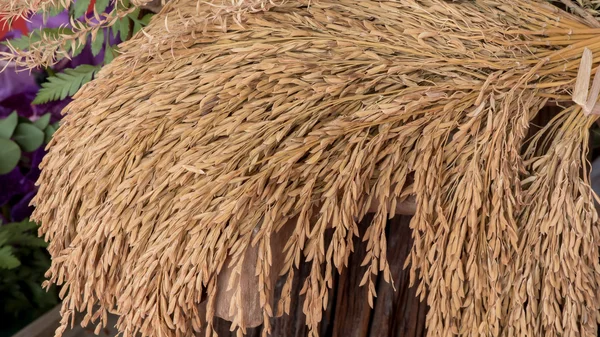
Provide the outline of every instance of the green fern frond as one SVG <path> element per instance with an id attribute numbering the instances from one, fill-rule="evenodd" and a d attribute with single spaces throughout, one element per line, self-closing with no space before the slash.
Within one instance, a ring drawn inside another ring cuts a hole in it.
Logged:
<path id="1" fill-rule="evenodd" d="M 38 226 L 35 222 L 25 220 L 21 222 L 5 224 L 0 227 L 0 248 L 4 245 L 18 245 L 32 247 L 45 247 L 46 243 L 43 239 L 38 237 L 35 231 Z"/>
<path id="2" fill-rule="evenodd" d="M 0 233 L 15 233 L 13 234 L 22 233 L 37 228 L 37 224 L 35 222 L 24 220 L 26 221 L 5 224 L 0 227 Z"/>
<path id="3" fill-rule="evenodd" d="M 21 245 L 19 246 L 36 247 L 47 247 L 47 244 L 43 239 L 32 234 L 20 234 L 15 236 L 12 240 L 12 244 Z"/>
<path id="4" fill-rule="evenodd" d="M 13 253 L 11 247 L 7 246 L 3 247 L 0 247 L 0 269 L 13 269 L 19 266 L 21 263 Z"/>
<path id="5" fill-rule="evenodd" d="M 100 68 L 100 66 L 85 65 L 81 65 L 73 69 L 66 69 L 63 73 L 59 73 L 54 76 L 49 77 L 47 82 L 43 83 L 42 86 L 32 104 L 41 104 L 56 100 L 60 100 L 73 95 L 80 89 L 82 85 L 92 80 L 93 77 Z"/>

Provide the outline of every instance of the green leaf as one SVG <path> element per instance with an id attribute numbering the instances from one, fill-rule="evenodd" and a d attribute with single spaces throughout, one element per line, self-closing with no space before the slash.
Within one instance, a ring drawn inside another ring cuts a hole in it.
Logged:
<path id="1" fill-rule="evenodd" d="M 154 16 L 154 13 L 149 13 L 145 15 L 144 16 L 140 21 L 144 26 L 148 25 L 148 24 L 153 16 Z"/>
<path id="2" fill-rule="evenodd" d="M 89 0 L 76 0 L 72 6 L 73 7 L 72 12 L 72 18 L 77 19 L 81 17 L 86 14 L 86 13 L 91 1 Z"/>
<path id="3" fill-rule="evenodd" d="M 143 27 L 140 23 L 139 21 L 134 21 L 133 31 L 132 34 L 134 35 L 140 31 Z"/>
<path id="4" fill-rule="evenodd" d="M 21 156 L 21 150 L 17 144 L 11 140 L 5 139 L 0 138 L 0 174 L 5 174 L 10 172 L 17 165 L 19 160 Z"/>
<path id="5" fill-rule="evenodd" d="M 73 95 L 80 89 L 82 85 L 90 81 L 98 70 L 100 69 L 100 66 L 81 65 L 73 69 L 66 69 L 63 73 L 59 73 L 55 76 L 48 77 L 48 81 L 42 84 L 42 86 L 32 104 L 42 104 L 51 101 L 60 100 Z"/>
<path id="6" fill-rule="evenodd" d="M 6 231 L 0 231 L 0 247 L 5 245 L 11 238 L 8 232 Z"/>
<path id="7" fill-rule="evenodd" d="M 25 220 L 24 221 L 15 223 L 10 223 L 0 227 L 0 245 L 6 245 L 4 244 L 32 247 L 46 247 L 47 243 L 41 238 L 37 236 L 36 230 L 38 226 L 34 221 Z"/>
<path id="8" fill-rule="evenodd" d="M 27 234 L 23 234 L 16 237 L 12 240 L 12 243 L 24 246 L 31 247 L 47 247 L 47 243 L 41 238 L 35 236 L 31 234 L 25 235 Z"/>
<path id="9" fill-rule="evenodd" d="M 110 63 L 114 60 L 115 56 L 117 53 L 116 48 L 118 47 L 114 46 L 111 46 L 107 44 L 105 51 L 104 62 L 105 65 Z"/>
<path id="10" fill-rule="evenodd" d="M 69 28 L 65 27 L 61 27 L 57 28 L 51 28 L 37 29 L 32 31 L 27 35 L 14 39 L 8 40 L 1 43 L 5 45 L 11 44 L 15 48 L 20 50 L 24 50 L 28 49 L 30 45 L 41 41 L 43 36 L 47 36 L 53 39 L 58 39 L 60 35 L 72 35 L 73 31 Z M 70 49 L 70 45 L 65 45 L 66 50 Z"/>
<path id="11" fill-rule="evenodd" d="M 46 144 L 49 143 L 52 137 L 56 130 L 52 125 L 49 125 L 44 131 L 45 137 L 44 141 Z"/>
<path id="12" fill-rule="evenodd" d="M 71 56 L 74 57 L 80 55 L 86 45 L 86 41 L 80 42 L 82 41 L 77 41 L 75 47 L 76 48 L 72 50 Z"/>
<path id="13" fill-rule="evenodd" d="M 133 22 L 133 28 L 132 35 L 135 35 L 142 27 L 142 25 L 139 19 L 138 20 L 139 14 L 139 8 L 127 15 Z"/>
<path id="14" fill-rule="evenodd" d="M 58 15 L 64 11 L 65 7 L 59 2 L 54 5 L 50 6 L 48 14 L 49 17 L 53 17 Z"/>
<path id="15" fill-rule="evenodd" d="M 132 12 L 127 15 L 127 16 L 133 20 L 137 20 L 139 16 L 140 10 L 141 9 L 137 8 Z"/>
<path id="16" fill-rule="evenodd" d="M 49 124 L 50 119 L 51 115 L 50 113 L 43 114 L 40 118 L 33 122 L 33 124 L 41 130 L 44 130 Z"/>
<path id="17" fill-rule="evenodd" d="M 34 32 L 33 31 L 30 35 L 22 36 L 18 38 L 5 41 L 2 42 L 3 45 L 10 45 L 19 50 L 23 50 L 28 49 L 29 45 L 32 43 L 36 42 L 33 37 L 35 36 Z"/>
<path id="18" fill-rule="evenodd" d="M 23 233 L 37 228 L 38 227 L 37 223 L 34 222 L 26 219 L 20 222 L 15 222 L 6 224 L 1 227 L 0 228 L 0 232 L 3 233 L 7 232 L 10 233 Z"/>
<path id="19" fill-rule="evenodd" d="M 110 0 L 96 0 L 95 7 L 95 12 L 101 14 L 99 13 L 104 13 L 108 6 L 110 2 Z"/>
<path id="20" fill-rule="evenodd" d="M 120 20 L 119 27 L 119 36 L 121 41 L 125 41 L 128 40 L 129 36 L 130 28 L 130 20 L 127 16 Z"/>
<path id="21" fill-rule="evenodd" d="M 12 247 L 6 246 L 0 248 L 0 268 L 3 269 L 13 269 L 19 266 L 22 263 L 13 255 L 12 251 Z"/>
<path id="22" fill-rule="evenodd" d="M 104 44 L 104 33 L 103 29 L 99 29 L 96 35 L 95 40 L 92 41 L 92 45 L 91 47 L 93 56 L 97 56 L 100 52 L 101 51 Z"/>
<path id="23" fill-rule="evenodd" d="M 21 149 L 26 152 L 31 152 L 39 148 L 43 144 L 44 138 L 44 132 L 38 128 L 31 124 L 26 124 L 22 123 L 17 126 L 13 135 L 13 139 L 16 143 L 20 145 Z"/>
<path id="24" fill-rule="evenodd" d="M 47 290 L 41 288 L 41 284 L 45 279 L 44 275 L 50 264 L 49 255 L 41 238 L 36 237 L 39 226 L 33 222 L 26 220 L 19 223 L 12 223 L 0 226 L 0 310 L 4 310 L 8 317 L 17 317 L 28 320 L 36 317 L 58 304 L 58 296 L 56 287 L 54 286 Z M 6 237 L 10 237 L 11 241 L 7 241 Z M 7 267 L 14 269 L 2 269 Z"/>
<path id="25" fill-rule="evenodd" d="M 145 26 L 147 25 L 153 15 L 153 13 L 146 14 L 143 18 L 139 19 L 139 9 L 129 14 L 128 16 L 133 22 L 133 30 L 132 34 L 134 35 L 138 32 Z"/>
<path id="26" fill-rule="evenodd" d="M 116 20 L 114 24 L 110 27 L 111 31 L 113 37 L 117 37 L 120 31 L 120 28 L 121 20 Z"/>
<path id="27" fill-rule="evenodd" d="M 18 123 L 18 117 L 16 111 L 13 111 L 10 115 L 0 121 L 0 138 L 9 139 L 12 135 Z"/>

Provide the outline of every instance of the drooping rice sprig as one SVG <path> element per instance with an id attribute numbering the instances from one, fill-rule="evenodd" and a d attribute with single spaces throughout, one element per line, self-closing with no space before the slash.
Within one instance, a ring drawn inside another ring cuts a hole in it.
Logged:
<path id="1" fill-rule="evenodd" d="M 241 332 L 246 328 L 247 254 L 257 248 L 250 274 L 260 280 L 253 288 L 260 298 L 254 306 L 267 326 L 273 311 L 273 275 L 287 278 L 278 308 L 285 312 L 290 302 L 292 277 L 301 259 L 311 263 L 311 274 L 302 284 L 303 310 L 314 337 L 336 273 L 347 263 L 356 235 L 367 242 L 363 283 L 368 289 L 368 304 L 374 303 L 375 274 L 391 279 L 386 253 L 386 220 L 395 213 L 394 203 L 411 194 L 416 198 L 416 211 L 411 223 L 414 242 L 409 258 L 411 280 L 430 307 L 427 319 L 428 336 L 487 335 L 594 336 L 600 286 L 597 217 L 585 175 L 584 155 L 589 125 L 595 118 L 579 106 L 595 105 L 594 90 L 574 90 L 580 78 L 589 82 L 600 48 L 598 30 L 583 20 L 542 2 L 522 0 L 467 1 L 457 3 L 437 0 L 373 1 L 333 0 L 284 2 L 272 10 L 240 16 L 250 1 L 228 11 L 215 11 L 223 2 L 201 5 L 193 0 L 176 0 L 145 32 L 123 46 L 123 54 L 101 72 L 98 78 L 75 96 L 64 125 L 54 137 L 42 173 L 34 217 L 40 220 L 54 258 L 49 281 L 65 285 L 62 332 L 76 311 L 88 311 L 85 321 L 105 325 L 104 313 L 114 311 L 122 316 L 116 326 L 126 334 L 181 336 L 200 330 L 203 318 L 210 336 L 213 316 L 227 316 Z M 530 122 L 547 103 L 565 106 L 549 126 L 530 138 Z M 366 233 L 358 233 L 356 224 L 371 208 L 376 215 Z M 278 230 L 292 229 L 279 247 L 272 242 Z M 591 55 L 589 69 L 580 64 L 585 55 Z"/>
<path id="2" fill-rule="evenodd" d="M 31 69 L 38 67 L 49 67 L 54 65 L 62 59 L 76 56 L 88 43 L 92 44 L 94 55 L 98 53 L 101 47 L 105 45 L 108 35 L 103 31 L 109 28 L 113 35 L 118 36 L 123 42 L 140 30 L 147 24 L 151 16 L 150 14 L 140 17 L 140 10 L 128 0 L 97 1 L 95 6 L 91 6 L 89 0 L 74 2 L 55 2 L 39 3 L 37 8 L 31 5 L 32 10 L 27 12 L 27 16 L 38 11 L 48 16 L 54 14 L 65 8 L 69 8 L 71 15 L 69 24 L 57 29 L 47 29 L 35 30 L 28 35 L 13 41 L 7 41 L 3 43 L 10 50 L 0 52 L 0 60 L 17 67 Z M 92 9 L 93 15 L 85 15 L 89 5 Z M 5 13 L 5 19 L 10 20 L 10 13 Z M 113 5 L 112 10 L 105 12 L 109 5 Z"/>

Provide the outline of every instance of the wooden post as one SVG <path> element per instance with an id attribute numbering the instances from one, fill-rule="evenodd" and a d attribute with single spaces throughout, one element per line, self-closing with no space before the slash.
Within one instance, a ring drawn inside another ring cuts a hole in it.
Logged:
<path id="1" fill-rule="evenodd" d="M 329 306 L 324 314 L 320 329 L 320 337 L 418 337 L 425 336 L 425 321 L 427 306 L 415 297 L 416 287 L 409 288 L 409 270 L 403 270 L 403 266 L 412 244 L 411 231 L 409 227 L 410 216 L 398 216 L 391 220 L 387 228 L 388 256 L 396 291 L 379 276 L 377 283 L 377 296 L 372 310 L 368 305 L 366 287 L 357 287 L 366 269 L 360 265 L 365 255 L 366 243 L 357 238 L 355 242 L 355 252 L 350 255 L 349 265 L 341 275 L 337 275 L 330 293 Z M 311 265 L 303 262 L 294 282 L 293 297 L 290 315 L 272 319 L 272 337 L 307 337 L 308 331 L 302 311 L 303 298 L 299 294 L 302 280 L 307 276 Z M 235 332 L 229 332 L 230 323 L 221 319 L 216 319 L 215 328 L 221 337 L 235 337 Z M 262 328 L 248 329 L 247 337 L 257 337 L 261 335 Z M 359 226 L 362 234 L 367 229 L 371 219 L 367 218 Z"/>

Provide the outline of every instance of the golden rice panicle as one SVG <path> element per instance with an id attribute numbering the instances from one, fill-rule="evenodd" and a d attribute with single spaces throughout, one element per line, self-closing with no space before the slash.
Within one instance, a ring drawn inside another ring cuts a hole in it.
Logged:
<path id="1" fill-rule="evenodd" d="M 417 211 L 412 221 L 415 241 L 410 259 L 415 267 L 421 268 L 421 274 L 429 292 L 428 301 L 431 307 L 427 320 L 430 333 L 440 335 L 484 332 L 496 336 L 501 332 L 502 306 L 505 274 L 510 273 L 510 259 L 517 247 L 516 210 L 520 209 L 519 168 L 521 159 L 518 154 L 528 125 L 529 113 L 538 111 L 546 99 L 536 97 L 534 91 L 525 91 L 513 99 L 510 92 L 500 93 L 489 90 L 472 97 L 467 109 L 455 108 L 426 127 L 418 148 L 424 148 L 415 167 L 415 191 L 417 195 Z M 422 283 L 418 289 L 423 299 L 425 295 Z M 453 165 L 461 166 L 460 170 L 447 170 Z"/>
<path id="2" fill-rule="evenodd" d="M 580 107 L 573 106 L 564 110 L 556 119 L 556 126 L 539 132 L 546 134 L 554 133 L 552 142 L 547 152 L 540 156 L 532 147 L 528 154 L 532 175 L 529 179 L 526 197 L 527 203 L 523 210 L 521 222 L 523 226 L 519 250 L 516 256 L 516 269 L 521 271 L 509 285 L 510 313 L 507 335 L 562 335 L 595 336 L 597 332 L 597 313 L 600 307 L 598 292 L 600 267 L 598 252 L 599 233 L 597 228 L 598 218 L 593 200 L 593 192 L 589 185 L 586 163 L 587 146 L 589 135 L 588 130 L 594 120 L 584 117 Z"/>
<path id="3" fill-rule="evenodd" d="M 589 28 L 582 20 L 539 1 L 505 0 L 454 3 L 440 0 L 365 1 L 335 0 L 270 2 L 262 1 L 198 3 L 194 0 L 174 0 L 155 16 L 146 30 L 121 46 L 122 53 L 75 96 L 44 160 L 34 215 L 49 243 L 52 260 L 48 281 L 63 285 L 64 302 L 59 337 L 77 312 L 86 312 L 83 324 L 105 325 L 108 311 L 120 315 L 117 327 L 126 336 L 187 336 L 197 333 L 213 336 L 213 316 L 226 317 L 241 335 L 251 324 L 246 305 L 248 273 L 255 277 L 264 335 L 269 333 L 269 319 L 277 312 L 289 312 L 292 276 L 302 260 L 311 263 L 311 272 L 301 288 L 310 334 L 316 336 L 334 274 L 345 267 L 357 236 L 368 242 L 362 284 L 368 288 L 370 305 L 375 297 L 375 275 L 392 282 L 386 255 L 385 221 L 394 215 L 398 203 L 414 193 L 418 207 L 411 224 L 415 244 L 407 261 L 411 266 L 411 279 L 431 308 L 427 318 L 429 337 L 463 334 L 498 336 L 514 333 L 590 335 L 598 300 L 596 217 L 590 188 L 580 174 L 586 130 L 593 118 L 567 108 L 550 126 L 563 133 L 550 133 L 550 149 L 540 145 L 535 152 L 521 153 L 530 121 L 548 100 L 567 105 L 584 47 L 600 54 L 600 31 Z M 375 217 L 365 233 L 359 233 L 357 224 L 374 204 Z M 273 279 L 285 277 L 281 298 L 275 307 Z M 274 241 L 285 242 L 282 256 L 273 253 Z M 557 204 L 556 210 L 545 212 L 549 204 Z M 225 309 L 219 298 L 229 299 Z"/>
<path id="4" fill-rule="evenodd" d="M 30 15 L 39 11 L 48 12 L 52 7 L 61 6 L 66 9 L 72 2 L 72 0 L 0 0 L 0 23 L 4 24 L 5 22 L 9 22 L 19 17 L 26 18 Z"/>

